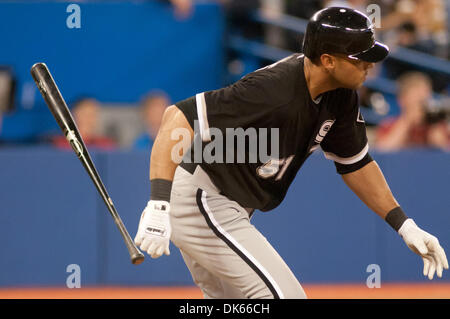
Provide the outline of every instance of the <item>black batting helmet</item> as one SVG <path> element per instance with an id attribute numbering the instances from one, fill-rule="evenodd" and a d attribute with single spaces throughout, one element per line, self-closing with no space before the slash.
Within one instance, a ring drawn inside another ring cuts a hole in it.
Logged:
<path id="1" fill-rule="evenodd" d="M 386 58 L 389 52 L 389 48 L 385 44 L 375 41 L 373 25 L 367 16 L 360 12 L 351 8 L 337 7 L 330 7 L 321 10 L 314 14 L 308 23 L 303 42 L 303 52 L 309 59 L 315 59 L 326 53 L 332 54 L 339 53 L 347 55 L 349 58 L 358 59 L 368 62 L 379 62 Z"/>

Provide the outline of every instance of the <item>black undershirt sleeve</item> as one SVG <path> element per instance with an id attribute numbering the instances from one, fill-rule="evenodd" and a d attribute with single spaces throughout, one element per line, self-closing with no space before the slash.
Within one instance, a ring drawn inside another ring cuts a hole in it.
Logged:
<path id="1" fill-rule="evenodd" d="M 336 167 L 337 172 L 340 174 L 345 174 L 353 172 L 363 167 L 369 163 L 373 161 L 373 159 L 368 152 L 364 157 L 364 158 L 357 162 L 352 164 L 346 165 L 341 164 L 337 162 L 334 162 Z"/>
<path id="2" fill-rule="evenodd" d="M 180 109 L 182 111 L 190 125 L 193 130 L 194 128 L 194 121 L 198 119 L 195 96 L 194 96 L 181 101 L 180 101 L 175 104 L 179 110 Z"/>
<path id="3" fill-rule="evenodd" d="M 368 140 L 366 134 L 366 129 L 364 120 L 360 112 L 358 98 L 356 91 L 346 90 L 341 90 L 337 98 L 340 99 L 340 113 L 337 117 L 336 121 L 327 135 L 321 144 L 321 148 L 326 152 L 326 157 L 334 160 L 337 172 L 340 174 L 346 174 L 360 169 L 373 160 L 368 151 Z M 362 158 L 356 161 L 351 158 L 359 155 L 360 153 Z M 363 154 L 364 150 L 367 154 Z"/>

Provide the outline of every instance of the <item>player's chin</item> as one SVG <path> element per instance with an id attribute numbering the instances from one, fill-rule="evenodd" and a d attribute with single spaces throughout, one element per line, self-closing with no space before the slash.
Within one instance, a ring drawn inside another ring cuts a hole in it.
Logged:
<path id="1" fill-rule="evenodd" d="M 353 83 L 347 83 L 344 85 L 343 86 L 344 88 L 349 89 L 356 90 L 362 87 L 364 83 L 364 81 L 359 81 L 361 82 Z"/>
<path id="2" fill-rule="evenodd" d="M 355 77 L 351 79 L 346 79 L 340 82 L 341 86 L 340 87 L 348 89 L 356 90 L 362 87 L 366 79 L 366 76 L 361 76 Z"/>
<path id="3" fill-rule="evenodd" d="M 362 87 L 366 79 L 366 76 L 363 76 L 356 84 L 355 82 L 353 89 L 358 89 Z"/>
<path id="4" fill-rule="evenodd" d="M 358 89 L 362 87 L 364 83 L 364 79 L 363 81 L 359 82 L 355 87 L 354 89 Z"/>

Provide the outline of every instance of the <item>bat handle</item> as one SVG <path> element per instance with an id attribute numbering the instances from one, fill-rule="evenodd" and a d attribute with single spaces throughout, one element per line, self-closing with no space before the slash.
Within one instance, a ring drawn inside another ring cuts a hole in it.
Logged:
<path id="1" fill-rule="evenodd" d="M 106 200 L 107 205 L 114 219 L 114 221 L 120 232 L 125 241 L 125 243 L 129 252 L 132 264 L 137 265 L 141 264 L 145 259 L 144 255 L 136 246 L 130 236 L 114 206 L 111 199 L 108 196 L 108 200 Z"/>

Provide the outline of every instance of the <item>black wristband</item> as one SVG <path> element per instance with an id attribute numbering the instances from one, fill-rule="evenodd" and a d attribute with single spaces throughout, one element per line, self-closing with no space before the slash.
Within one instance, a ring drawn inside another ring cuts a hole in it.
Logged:
<path id="1" fill-rule="evenodd" d="M 408 217 L 404 212 L 401 207 L 397 207 L 393 209 L 386 215 L 385 220 L 397 233 L 398 231 Z"/>
<path id="2" fill-rule="evenodd" d="M 150 199 L 153 200 L 157 200 L 166 201 L 170 203 L 170 197 L 172 186 L 172 181 L 161 179 L 152 179 L 154 180 L 150 180 L 150 184 L 151 192 Z"/>

